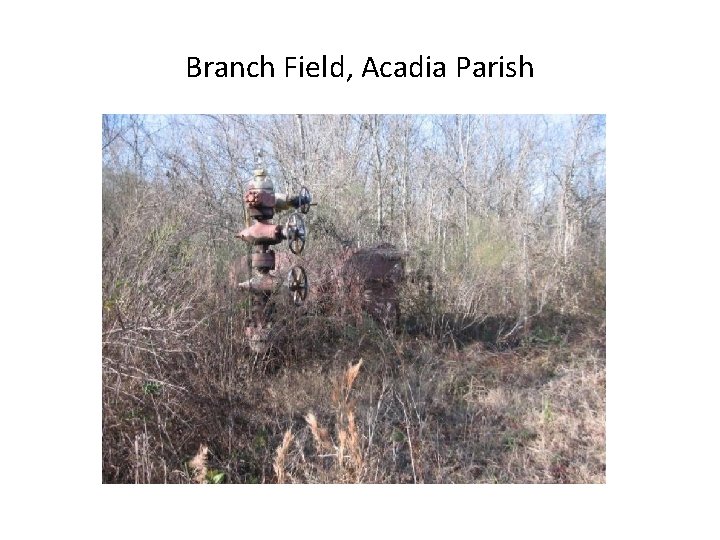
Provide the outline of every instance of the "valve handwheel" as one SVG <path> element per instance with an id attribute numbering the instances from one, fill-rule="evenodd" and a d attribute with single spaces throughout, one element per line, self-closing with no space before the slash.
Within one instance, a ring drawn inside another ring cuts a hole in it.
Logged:
<path id="1" fill-rule="evenodd" d="M 294 304 L 297 306 L 301 305 L 307 297 L 308 289 L 308 281 L 306 271 L 302 266 L 297 265 L 292 267 L 287 276 L 287 286 Z"/>
<path id="2" fill-rule="evenodd" d="M 291 252 L 296 255 L 300 255 L 304 249 L 306 234 L 306 230 L 304 221 L 302 217 L 299 213 L 293 213 L 288 219 L 285 229 L 285 234 Z"/>
<path id="3" fill-rule="evenodd" d="M 307 214 L 309 210 L 312 199 L 310 192 L 306 186 L 302 186 L 299 192 L 299 203 L 298 210 L 304 214 Z"/>

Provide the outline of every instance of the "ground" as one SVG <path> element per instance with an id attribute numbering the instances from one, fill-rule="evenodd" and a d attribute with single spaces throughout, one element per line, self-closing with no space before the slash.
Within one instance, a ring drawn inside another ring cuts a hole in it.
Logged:
<path id="1" fill-rule="evenodd" d="M 309 344 L 302 356 L 293 345 L 265 358 L 236 357 L 223 360 L 178 356 L 174 362 L 160 363 L 164 382 L 150 383 L 147 378 L 105 375 L 103 480 L 107 482 L 224 482 L 247 483 L 291 482 L 315 483 L 346 482 L 393 483 L 605 483 L 605 363 L 604 328 L 585 327 L 560 337 L 536 333 L 503 347 L 478 340 L 461 341 L 386 329 L 366 318 L 362 327 L 347 327 L 341 336 Z"/>

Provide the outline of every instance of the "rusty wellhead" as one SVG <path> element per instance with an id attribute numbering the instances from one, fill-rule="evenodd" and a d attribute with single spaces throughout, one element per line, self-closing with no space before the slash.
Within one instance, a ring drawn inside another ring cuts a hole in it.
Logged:
<path id="1" fill-rule="evenodd" d="M 272 340 L 272 322 L 266 306 L 269 301 L 271 294 L 284 286 L 294 306 L 302 305 L 307 297 L 309 286 L 305 270 L 302 266 L 296 265 L 290 268 L 284 280 L 276 274 L 276 261 L 275 252 L 270 248 L 287 240 L 289 249 L 295 256 L 300 256 L 304 249 L 307 230 L 302 214 L 307 214 L 312 203 L 312 197 L 309 190 L 303 186 L 297 196 L 276 193 L 273 183 L 268 176 L 267 172 L 258 159 L 258 166 L 253 172 L 253 177 L 249 180 L 244 200 L 247 214 L 253 222 L 235 235 L 253 248 L 250 259 L 253 276 L 246 281 L 237 284 L 238 288 L 248 291 L 251 296 L 251 308 L 252 318 L 245 330 L 251 348 L 257 352 L 265 352 Z M 299 210 L 289 216 L 284 226 L 272 222 L 276 213 L 292 209 Z"/>

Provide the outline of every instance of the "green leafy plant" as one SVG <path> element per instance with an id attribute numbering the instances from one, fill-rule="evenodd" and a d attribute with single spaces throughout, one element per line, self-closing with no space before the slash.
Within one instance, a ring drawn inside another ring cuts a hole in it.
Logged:
<path id="1" fill-rule="evenodd" d="M 213 469 L 209 469 L 206 476 L 207 483 L 214 484 L 219 484 L 224 483 L 225 478 L 227 473 Z"/>
<path id="2" fill-rule="evenodd" d="M 161 391 L 161 383 L 154 381 L 145 381 L 142 386 L 143 392 L 146 395 L 158 395 Z"/>
<path id="3" fill-rule="evenodd" d="M 400 443 L 405 441 L 406 439 L 405 433 L 399 429 L 398 428 L 394 428 L 391 434 L 391 439 L 393 442 Z"/>

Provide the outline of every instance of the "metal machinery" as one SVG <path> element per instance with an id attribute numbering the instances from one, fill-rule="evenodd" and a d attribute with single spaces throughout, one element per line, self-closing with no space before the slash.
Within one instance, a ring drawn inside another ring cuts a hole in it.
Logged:
<path id="1" fill-rule="evenodd" d="M 308 293 L 308 280 L 306 270 L 300 265 L 291 266 L 283 283 L 282 278 L 272 273 L 276 268 L 275 252 L 269 247 L 287 241 L 291 252 L 295 255 L 300 255 L 304 249 L 307 233 L 303 215 L 308 213 L 312 200 L 309 190 L 303 186 L 297 196 L 275 193 L 273 182 L 268 177 L 266 170 L 261 166 L 254 170 L 244 198 L 247 214 L 253 222 L 235 236 L 254 247 L 251 257 L 252 277 L 248 280 L 238 284 L 238 288 L 251 292 L 251 323 L 245 330 L 252 347 L 257 351 L 265 350 L 265 343 L 268 337 L 269 323 L 268 303 L 272 293 L 281 287 L 285 286 L 294 305 L 299 306 L 305 301 Z M 290 209 L 298 210 L 288 217 L 284 226 L 273 223 L 274 213 Z"/>

